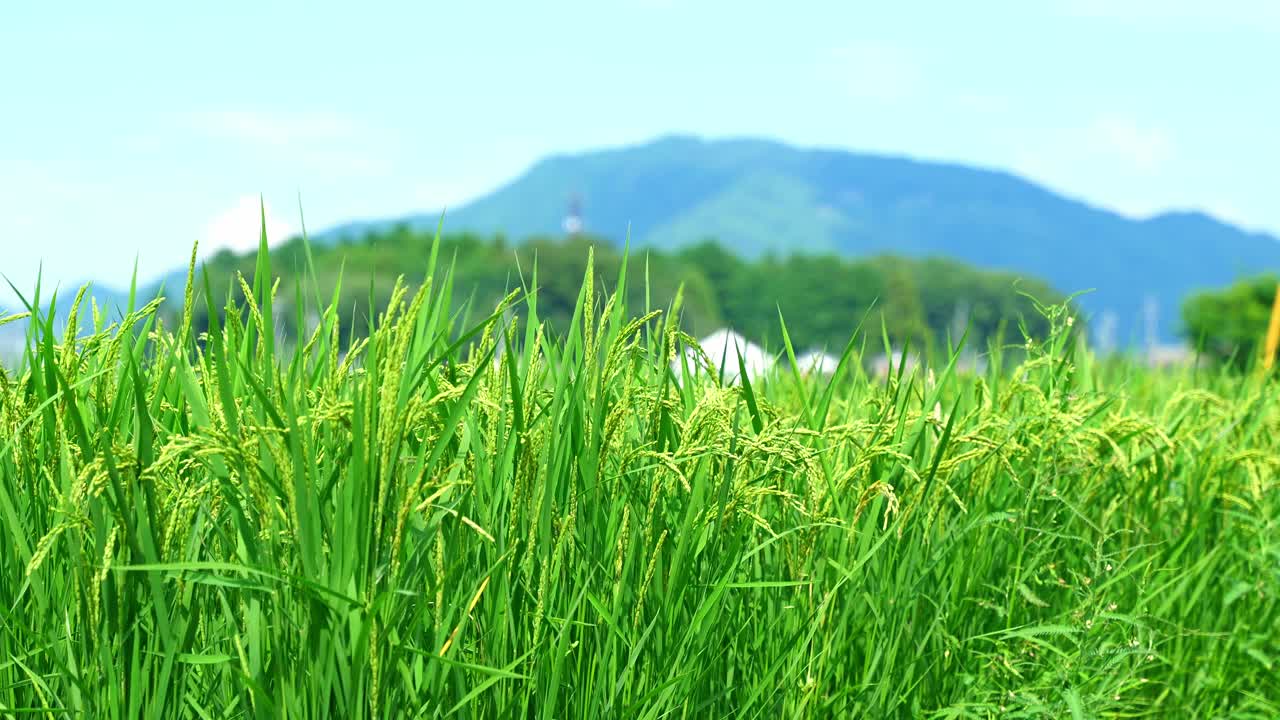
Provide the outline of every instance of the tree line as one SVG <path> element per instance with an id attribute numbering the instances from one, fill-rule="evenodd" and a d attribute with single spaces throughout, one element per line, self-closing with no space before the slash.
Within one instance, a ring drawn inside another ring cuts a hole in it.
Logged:
<path id="1" fill-rule="evenodd" d="M 1182 311 L 1186 337 L 1199 355 L 1212 361 L 1244 369 L 1262 361 L 1263 345 L 1276 296 L 1280 275 L 1265 274 L 1243 279 L 1228 287 L 1203 291 L 1190 296 L 1183 305 Z"/>
<path id="2" fill-rule="evenodd" d="M 780 315 L 797 350 L 816 348 L 841 349 L 859 325 L 878 344 L 882 331 L 894 345 L 908 343 L 917 348 L 942 348 L 967 331 L 969 344 L 980 348 L 1003 332 L 1011 342 L 1020 342 L 1023 329 L 1035 336 L 1047 332 L 1047 323 L 1033 303 L 1062 302 L 1062 295 L 1038 279 L 979 269 L 961 262 L 939 258 L 914 259 L 888 255 L 854 259 L 830 255 L 801 254 L 744 259 L 712 239 L 672 251 L 632 248 L 628 253 L 603 238 L 584 236 L 565 238 L 536 237 L 514 244 L 504 237 L 457 233 L 440 238 L 440 261 L 453 267 L 454 294 L 469 302 L 473 315 L 487 314 L 512 289 L 530 286 L 536 265 L 538 313 L 554 331 L 570 321 L 591 250 L 598 293 L 611 292 L 627 258 L 627 304 L 633 313 L 669 307 L 680 289 L 683 328 L 698 336 L 726 326 L 774 349 L 781 347 Z M 344 298 L 344 335 L 359 334 L 370 313 L 385 308 L 398 275 L 414 286 L 424 281 L 435 234 L 400 226 L 310 246 L 319 288 L 329 290 L 341 279 Z M 306 253 L 301 238 L 293 238 L 271 250 L 272 272 L 281 277 L 279 296 L 286 309 L 303 290 Z M 223 251 L 206 262 L 215 296 L 238 295 L 237 272 L 252 282 L 256 256 Z M 289 333 L 293 312 L 280 312 Z M 206 324 L 198 312 L 197 326 Z"/>

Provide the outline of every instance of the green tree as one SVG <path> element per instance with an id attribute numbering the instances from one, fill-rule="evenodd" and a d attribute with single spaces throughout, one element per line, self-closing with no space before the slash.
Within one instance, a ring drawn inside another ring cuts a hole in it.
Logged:
<path id="1" fill-rule="evenodd" d="M 1026 320 L 1034 336 L 1048 331 L 1021 289 L 1046 302 L 1059 302 L 1062 296 L 1040 282 L 1000 272 L 985 271 L 956 261 L 885 256 L 855 259 L 833 255 L 796 254 L 745 259 L 712 240 L 672 251 L 633 247 L 627 264 L 628 306 L 634 309 L 666 309 L 683 287 L 681 323 L 697 337 L 726 325 L 776 350 L 781 346 L 778 318 L 780 310 L 796 348 L 841 349 L 864 316 L 869 337 L 878 339 L 882 324 L 895 346 L 908 341 L 917 349 L 942 348 L 959 323 L 968 321 L 971 342 L 981 348 L 1002 324 Z M 511 244 L 503 237 L 461 233 L 442 236 L 439 261 L 453 268 L 454 295 L 468 306 L 472 321 L 486 315 L 512 288 L 529 287 L 536 264 L 539 314 L 553 334 L 565 331 L 574 311 L 589 252 L 593 252 L 598 298 L 613 290 L 624 260 L 620 248 L 604 239 L 588 236 L 569 238 L 535 237 Z M 414 289 L 424 281 L 435 234 L 402 225 L 311 249 L 319 288 L 334 288 L 340 279 L 344 288 L 341 327 L 343 341 L 367 333 L 369 318 L 385 309 L 398 276 Z M 272 250 L 272 271 L 281 276 L 277 326 L 288 336 L 295 336 L 297 293 L 307 262 L 302 241 L 295 237 Z M 252 283 L 255 256 L 222 252 L 207 262 L 216 309 L 224 306 L 228 296 L 243 301 L 236 273 Z M 203 300 L 197 304 L 196 330 L 207 328 Z"/>
<path id="2" fill-rule="evenodd" d="M 1183 317 L 1186 335 L 1192 344 L 1201 354 L 1242 369 L 1259 360 L 1280 276 L 1264 275 L 1238 282 L 1224 289 L 1200 292 L 1188 298 L 1183 307 Z"/>

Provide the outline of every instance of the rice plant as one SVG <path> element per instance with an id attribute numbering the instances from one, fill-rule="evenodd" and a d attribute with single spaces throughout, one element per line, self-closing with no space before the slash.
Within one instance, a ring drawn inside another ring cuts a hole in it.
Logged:
<path id="1" fill-rule="evenodd" d="M 296 293 L 320 321 L 295 343 L 276 335 L 275 286 L 264 239 L 256 271 L 236 297 L 213 298 L 193 259 L 182 316 L 167 326 L 154 303 L 127 307 L 116 324 L 94 309 L 95 333 L 57 332 L 37 293 L 20 367 L 0 376 L 0 716 L 124 718 L 715 717 L 1275 717 L 1280 715 L 1280 482 L 1280 399 L 1265 377 L 1099 363 L 1081 346 L 1067 306 L 1044 307 L 1054 332 L 1025 342 L 1012 368 L 995 352 L 981 375 L 956 370 L 958 354 L 877 380 L 858 364 L 867 333 L 854 327 L 834 377 L 801 373 L 781 319 L 785 369 L 733 385 L 688 365 L 709 362 L 679 326 L 680 308 L 626 308 L 625 268 L 601 297 L 589 263 L 571 325 L 554 329 L 539 321 L 536 269 L 499 307 L 478 315 L 455 301 L 448 266 L 433 254 L 421 288 L 396 287 L 390 303 L 356 338 L 339 335 L 342 288 L 303 287 Z M 209 311 L 208 333 L 191 330 L 197 302 Z"/>

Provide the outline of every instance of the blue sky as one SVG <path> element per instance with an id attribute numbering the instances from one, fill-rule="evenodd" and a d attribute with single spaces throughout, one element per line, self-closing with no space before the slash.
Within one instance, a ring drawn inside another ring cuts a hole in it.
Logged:
<path id="1" fill-rule="evenodd" d="M 69 284 L 88 278 L 123 284 L 137 257 L 144 280 L 183 264 L 194 240 L 211 247 L 251 243 L 258 194 L 265 196 L 275 236 L 297 230 L 299 192 L 309 228 L 456 205 L 505 181 L 544 154 L 639 142 L 665 133 L 769 137 L 804 145 L 892 153 L 1008 169 L 1081 199 L 1136 216 L 1174 208 L 1198 208 L 1250 228 L 1280 233 L 1280 91 L 1280 1 L 1066 0 L 946 3 L 765 3 L 632 0 L 626 2 L 450 3 L 206 3 L 5 3 L 0 13 L 0 273 L 29 286 L 41 261 L 47 277 Z"/>

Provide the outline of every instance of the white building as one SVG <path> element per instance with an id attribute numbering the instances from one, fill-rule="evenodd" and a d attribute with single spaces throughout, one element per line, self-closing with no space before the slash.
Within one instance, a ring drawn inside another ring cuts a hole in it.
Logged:
<path id="1" fill-rule="evenodd" d="M 1144 359 L 1147 365 L 1154 368 L 1183 366 L 1192 364 L 1195 360 L 1195 352 L 1185 345 L 1173 344 L 1152 344 L 1145 348 Z"/>
<path id="2" fill-rule="evenodd" d="M 895 375 L 905 362 L 905 373 L 909 374 L 914 370 L 923 366 L 922 357 L 916 353 L 905 355 L 903 351 L 898 349 L 891 349 L 890 355 L 878 355 L 871 361 L 871 371 L 874 376 L 883 377 L 889 375 L 891 368 Z"/>
<path id="3" fill-rule="evenodd" d="M 840 358 L 819 350 L 812 350 L 797 357 L 796 361 L 799 370 L 805 374 L 834 375 L 839 365 Z"/>
<path id="4" fill-rule="evenodd" d="M 723 370 L 724 381 L 729 384 L 738 384 L 740 375 L 738 358 L 740 354 L 749 378 L 754 380 L 767 374 L 774 367 L 775 359 L 760 346 L 747 340 L 741 335 L 729 329 L 719 329 L 698 342 L 712 364 L 711 368 L 704 367 L 696 352 L 691 348 L 685 348 L 684 352 L 687 364 L 692 372 L 710 372 L 715 376 L 719 376 Z M 681 358 L 677 357 L 672 363 L 672 370 L 679 378 L 683 371 Z"/>

